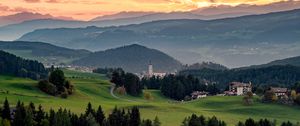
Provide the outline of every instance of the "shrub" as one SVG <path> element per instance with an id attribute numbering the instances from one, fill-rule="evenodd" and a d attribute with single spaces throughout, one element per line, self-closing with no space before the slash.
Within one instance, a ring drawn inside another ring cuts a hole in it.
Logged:
<path id="1" fill-rule="evenodd" d="M 147 100 L 153 100 L 154 99 L 151 93 L 149 92 L 144 92 L 144 98 Z"/>
<path id="2" fill-rule="evenodd" d="M 120 95 L 125 95 L 126 94 L 126 90 L 125 87 L 118 87 L 116 90 L 116 92 Z"/>

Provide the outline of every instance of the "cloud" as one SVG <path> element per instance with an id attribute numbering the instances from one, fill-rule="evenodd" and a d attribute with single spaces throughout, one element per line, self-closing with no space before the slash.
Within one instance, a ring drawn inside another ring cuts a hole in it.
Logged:
<path id="1" fill-rule="evenodd" d="M 24 0 L 25 2 L 32 3 L 38 3 L 42 1 L 38 0 Z"/>

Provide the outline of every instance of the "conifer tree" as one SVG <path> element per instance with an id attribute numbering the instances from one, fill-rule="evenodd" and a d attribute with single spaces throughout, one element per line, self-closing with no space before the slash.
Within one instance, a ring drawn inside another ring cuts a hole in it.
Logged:
<path id="1" fill-rule="evenodd" d="M 153 121 L 153 126 L 161 126 L 161 123 L 158 117 L 156 116 L 154 120 Z"/>
<path id="2" fill-rule="evenodd" d="M 92 107 L 92 104 L 89 102 L 86 109 L 85 114 L 86 118 L 89 114 L 92 114 L 95 118 L 95 111 Z"/>
<path id="3" fill-rule="evenodd" d="M 104 122 L 105 116 L 101 106 L 99 106 L 97 111 L 96 114 L 96 121 L 102 126 L 103 122 Z"/>
<path id="4" fill-rule="evenodd" d="M 138 107 L 133 107 L 131 111 L 130 116 L 129 125 L 132 126 L 139 126 L 141 122 L 140 115 L 140 113 Z"/>
<path id="5" fill-rule="evenodd" d="M 46 119 L 45 118 L 45 113 L 41 105 L 39 105 L 38 110 L 36 113 L 35 120 L 38 124 L 38 126 L 42 126 L 42 120 Z"/>
<path id="6" fill-rule="evenodd" d="M 4 119 L 11 120 L 11 115 L 9 103 L 7 99 L 7 97 L 4 102 L 2 113 L 2 118 Z"/>

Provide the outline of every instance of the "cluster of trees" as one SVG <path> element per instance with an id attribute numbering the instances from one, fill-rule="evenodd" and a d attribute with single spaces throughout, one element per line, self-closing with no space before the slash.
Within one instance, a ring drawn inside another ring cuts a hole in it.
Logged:
<path id="1" fill-rule="evenodd" d="M 200 116 L 198 116 L 194 114 L 193 114 L 190 116 L 185 118 L 183 121 L 181 126 L 225 126 L 227 125 L 224 121 L 220 120 L 216 117 L 214 116 L 210 118 L 207 118 L 202 115 Z M 258 121 L 256 121 L 251 118 L 250 118 L 243 122 L 240 121 L 236 126 L 276 126 L 276 120 L 272 121 L 271 121 L 267 119 L 261 119 Z M 283 122 L 282 121 L 281 126 L 296 126 L 300 125 L 299 123 L 295 124 L 289 121 L 285 122 Z"/>
<path id="2" fill-rule="evenodd" d="M 98 68 L 94 70 L 93 69 L 93 73 L 105 74 L 107 77 L 111 78 L 114 71 L 116 71 L 120 72 L 124 70 L 121 68 Z"/>
<path id="3" fill-rule="evenodd" d="M 44 111 L 40 104 L 36 110 L 34 103 L 31 103 L 27 106 L 24 105 L 24 103 L 18 102 L 13 111 L 12 110 L 7 99 L 6 99 L 4 103 L 3 108 L 0 108 L 0 126 L 59 126 L 160 126 L 161 124 L 157 116 L 153 121 L 149 119 L 141 120 L 139 109 L 136 107 L 134 107 L 125 112 L 125 110 L 116 108 L 106 117 L 100 105 L 97 110 L 93 109 L 93 108 L 90 102 L 86 109 L 85 113 L 78 115 L 67 110 L 60 108 L 57 112 L 52 109 L 48 112 Z"/>
<path id="4" fill-rule="evenodd" d="M 66 98 L 68 97 L 66 96 L 73 94 L 73 93 L 75 89 L 74 85 L 68 80 L 66 80 L 65 76 L 63 71 L 59 69 L 53 69 L 50 74 L 48 78 L 48 79 L 43 80 L 39 81 L 38 86 L 41 90 L 51 95 L 61 95 L 61 97 Z"/>
<path id="5" fill-rule="evenodd" d="M 129 95 L 136 96 L 140 95 L 142 93 L 143 85 L 142 87 L 141 82 L 139 78 L 139 77 L 134 74 L 130 73 L 126 73 L 122 70 L 120 71 L 115 71 L 112 73 L 111 82 L 117 85 L 115 86 L 117 87 L 121 87 L 125 88 L 126 91 Z"/>
<path id="6" fill-rule="evenodd" d="M 214 95 L 220 92 L 220 89 L 214 84 L 210 84 L 206 85 L 204 81 L 200 81 L 200 80 L 191 75 L 186 76 L 176 75 L 169 75 L 162 78 L 153 76 L 154 77 L 146 78 L 142 78 L 141 83 L 148 89 L 160 89 L 163 95 L 176 100 L 180 100 L 189 99 L 188 97 L 190 97 L 191 93 L 195 91 L 204 91 L 208 92 L 212 95 Z"/>
<path id="7" fill-rule="evenodd" d="M 277 125 L 276 120 L 272 121 L 271 121 L 267 119 L 261 119 L 258 121 L 256 121 L 251 118 L 248 119 L 244 122 L 240 122 L 236 125 L 239 126 L 275 126 Z M 296 123 L 298 124 L 294 124 L 289 121 L 285 122 L 283 122 L 282 121 L 281 126 L 297 126 L 300 124 Z"/>
<path id="8" fill-rule="evenodd" d="M 37 80 L 43 78 L 47 77 L 48 72 L 47 71 L 42 64 L 36 61 L 30 60 L 26 60 L 16 56 L 12 54 L 10 54 L 0 50 L 0 74 L 10 75 L 14 75 L 15 76 L 29 78 Z"/>
<path id="9" fill-rule="evenodd" d="M 226 126 L 226 123 L 224 121 L 217 119 L 218 118 L 214 116 L 211 118 L 205 118 L 203 115 L 199 116 L 198 116 L 194 114 L 193 114 L 190 116 L 185 118 L 183 121 L 181 126 Z"/>
<path id="10" fill-rule="evenodd" d="M 227 84 L 233 81 L 246 82 L 252 82 L 255 86 L 256 84 L 263 85 L 268 85 L 272 84 L 275 86 L 287 87 L 291 87 L 298 81 L 300 81 L 300 67 L 288 65 L 284 65 L 286 66 L 272 66 L 260 68 L 248 68 L 242 69 L 220 70 L 204 69 L 198 70 L 184 70 L 179 72 L 180 75 L 193 75 L 201 79 L 207 80 L 211 82 L 216 82 L 220 88 L 225 89 Z"/>

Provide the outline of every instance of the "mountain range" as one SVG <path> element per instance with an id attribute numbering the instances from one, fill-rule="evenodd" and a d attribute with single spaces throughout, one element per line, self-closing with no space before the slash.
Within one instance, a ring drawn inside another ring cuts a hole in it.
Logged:
<path id="1" fill-rule="evenodd" d="M 110 15 L 106 15 L 97 17 L 89 21 L 75 21 L 71 18 L 65 17 L 54 17 L 50 15 L 46 14 L 46 15 L 35 13 L 26 12 L 13 15 L 7 17 L 13 17 L 14 20 L 6 20 L 5 16 L 0 18 L 0 22 L 5 22 L 10 24 L 8 25 L 0 25 L 0 40 L 14 40 L 20 37 L 24 34 L 38 29 L 49 28 L 74 28 L 92 26 L 104 27 L 111 26 L 118 26 L 123 25 L 138 24 L 148 22 L 161 20 L 180 19 L 194 19 L 209 20 L 225 18 L 242 16 L 254 14 L 262 14 L 272 12 L 284 11 L 299 8 L 300 6 L 300 2 L 291 0 L 289 1 L 285 1 L 263 5 L 244 5 L 232 6 L 222 5 L 206 7 L 184 12 L 171 12 L 167 13 L 159 12 L 122 12 Z M 9 34 L 13 32 L 15 34 Z"/>
<path id="2" fill-rule="evenodd" d="M 100 50 L 136 43 L 161 50 L 181 61 L 184 63 L 190 63 L 206 61 L 211 61 L 220 63 L 230 67 L 238 67 L 266 63 L 276 59 L 279 59 L 290 56 L 297 56 L 300 51 L 299 41 L 300 23 L 299 25 L 300 15 L 300 10 L 292 10 L 290 11 L 278 12 L 259 15 L 254 15 L 231 18 L 212 20 L 202 20 L 192 19 L 172 20 L 156 21 L 134 25 L 121 26 L 117 27 L 97 27 L 75 28 L 42 29 L 26 34 L 19 39 L 25 41 L 39 41 L 51 43 L 56 45 L 74 48 L 78 47 L 93 50 Z"/>
<path id="3" fill-rule="evenodd" d="M 49 14 L 44 14 L 28 12 L 20 12 L 22 13 L 11 14 L 13 15 L 0 16 L 0 26 L 5 26 L 5 25 L 21 23 L 25 21 L 27 21 L 39 19 L 52 19 L 69 20 L 73 20 L 72 18 L 68 17 L 55 17 Z"/>

